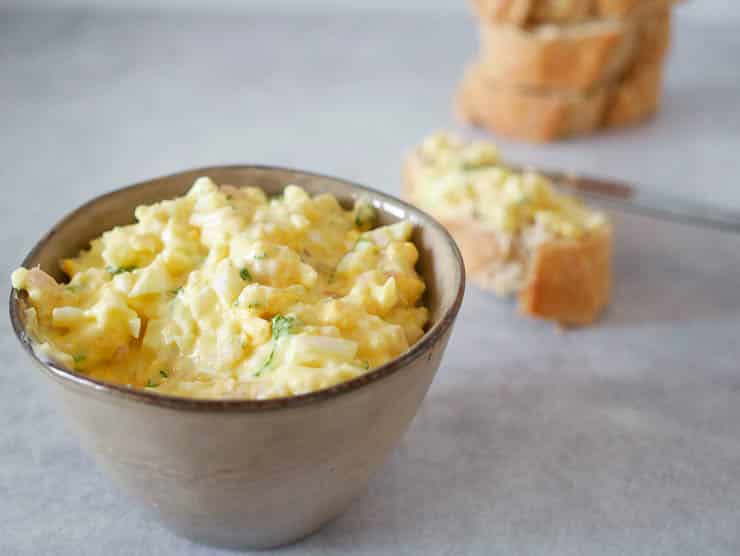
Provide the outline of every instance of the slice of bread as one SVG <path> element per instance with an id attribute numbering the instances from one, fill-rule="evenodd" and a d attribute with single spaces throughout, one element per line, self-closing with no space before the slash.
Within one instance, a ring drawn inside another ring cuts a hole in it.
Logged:
<path id="1" fill-rule="evenodd" d="M 613 80 L 626 73 L 638 55 L 660 62 L 667 51 L 670 34 L 670 16 L 668 11 L 663 11 L 644 19 L 636 20 L 599 20 L 563 27 L 547 25 L 524 29 L 508 24 L 482 24 L 480 28 L 481 50 L 479 64 L 481 73 L 489 80 L 517 86 L 557 88 L 588 88 L 597 84 Z"/>
<path id="2" fill-rule="evenodd" d="M 608 98 L 607 87 L 598 87 L 588 92 L 566 91 L 546 91 L 510 86 L 485 79 L 478 66 L 469 66 L 466 71 L 459 87 L 456 99 L 458 116 L 467 123 L 514 138 L 537 142 L 545 142 L 588 134 L 598 128 L 602 120 Z"/>
<path id="3" fill-rule="evenodd" d="M 609 301 L 611 285 L 611 262 L 612 240 L 611 226 L 604 216 L 581 206 L 577 201 L 554 191 L 544 179 L 532 173 L 517 174 L 508 170 L 490 156 L 485 161 L 476 154 L 479 144 L 467 144 L 446 134 L 439 134 L 428 139 L 406 157 L 403 169 L 403 196 L 438 219 L 451 233 L 459 246 L 470 278 L 477 286 L 503 295 L 518 293 L 520 310 L 525 314 L 570 325 L 585 325 L 595 320 Z M 539 209 L 535 204 L 529 213 L 521 213 L 515 203 L 506 204 L 506 197 L 527 181 L 536 180 L 527 191 L 538 191 L 548 199 Z M 562 206 L 562 215 L 578 215 L 584 223 L 577 233 L 563 234 L 544 229 L 542 221 L 548 213 L 558 215 L 554 206 Z M 483 214 L 499 214 L 519 216 L 517 227 L 504 227 L 501 223 L 510 220 L 494 220 Z M 458 192 L 471 192 L 471 198 L 461 202 Z M 430 193 L 440 187 L 447 188 L 442 196 Z M 465 165 L 471 160 L 480 164 L 471 168 Z M 461 186 L 457 191 L 454 180 L 460 180 Z M 494 149 L 489 143 L 485 148 Z"/>
<path id="4" fill-rule="evenodd" d="M 587 21 L 593 19 L 613 19 L 640 18 L 653 11 L 670 7 L 676 0 L 473 0 L 474 10 L 482 20 L 497 23 L 510 23 L 516 25 L 558 24 L 562 25 Z"/>
<path id="5" fill-rule="evenodd" d="M 672 13 L 670 9 L 666 9 L 657 12 L 652 16 L 641 20 L 637 25 L 637 46 L 632 63 L 635 66 L 643 66 L 653 64 L 660 64 L 664 62 L 670 48 L 672 37 Z"/>
<path id="6" fill-rule="evenodd" d="M 652 117 L 658 112 L 660 105 L 663 81 L 663 64 L 662 58 L 655 60 L 654 51 L 649 48 L 638 56 L 636 62 L 626 74 L 617 82 L 607 86 L 607 100 L 603 118 L 600 125 L 604 128 L 611 128 L 635 125 Z"/>
<path id="7" fill-rule="evenodd" d="M 611 128 L 633 125 L 642 122 L 657 113 L 660 107 L 663 78 L 663 64 L 637 64 L 619 84 L 610 89 L 603 119 L 601 123 L 602 127 Z"/>
<path id="8" fill-rule="evenodd" d="M 638 64 L 623 78 L 615 83 L 600 85 L 584 91 L 540 89 L 513 87 L 488 80 L 481 73 L 478 66 L 472 66 L 467 69 L 458 90 L 456 101 L 456 109 L 459 117 L 467 123 L 515 138 L 535 142 L 545 142 L 589 134 L 604 126 L 609 127 L 635 124 L 653 115 L 659 107 L 662 78 L 662 64 Z"/>
<path id="9" fill-rule="evenodd" d="M 480 70 L 488 79 L 519 86 L 562 88 L 586 88 L 603 81 L 612 79 L 627 67 L 636 49 L 637 30 L 634 24 L 617 21 L 604 20 L 564 27 L 549 25 L 527 30 L 508 24 L 481 24 L 480 29 Z"/>

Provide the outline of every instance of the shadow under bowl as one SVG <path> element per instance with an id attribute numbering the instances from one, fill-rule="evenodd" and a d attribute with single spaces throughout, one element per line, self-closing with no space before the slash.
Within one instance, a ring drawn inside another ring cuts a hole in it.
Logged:
<path id="1" fill-rule="evenodd" d="M 162 395 L 96 380 L 37 357 L 24 330 L 25 295 L 11 291 L 10 316 L 18 338 L 42 372 L 86 450 L 117 483 L 161 518 L 164 524 L 180 534 L 201 543 L 243 548 L 268 548 L 292 542 L 310 534 L 343 511 L 365 486 L 399 441 L 417 411 L 438 368 L 463 297 L 465 278 L 461 255 L 448 233 L 428 215 L 391 196 L 339 179 L 291 169 L 257 166 L 218 166 L 187 171 L 133 185 L 96 198 L 65 217 L 34 248 L 22 264 L 27 267 L 39 266 L 61 280 L 58 261 L 88 247 L 89 241 L 114 226 L 132 223 L 134 208 L 183 194 L 199 176 L 207 175 L 220 184 L 261 186 L 268 194 L 277 194 L 288 184 L 300 185 L 311 194 L 330 193 L 347 205 L 361 196 L 369 198 L 378 210 L 381 225 L 408 218 L 415 226 L 414 239 L 420 254 L 418 268 L 428 287 L 424 298 L 432 317 L 426 333 L 408 352 L 365 375 L 327 389 L 293 397 L 267 400 L 200 400 Z"/>

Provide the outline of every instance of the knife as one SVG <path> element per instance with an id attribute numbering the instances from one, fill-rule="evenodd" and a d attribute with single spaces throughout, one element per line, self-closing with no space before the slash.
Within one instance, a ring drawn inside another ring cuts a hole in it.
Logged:
<path id="1" fill-rule="evenodd" d="M 548 178 L 554 183 L 592 200 L 606 204 L 616 208 L 683 223 L 740 233 L 740 212 L 679 198 L 674 196 L 640 190 L 627 183 L 564 172 L 542 170 L 538 169 L 537 172 Z"/>

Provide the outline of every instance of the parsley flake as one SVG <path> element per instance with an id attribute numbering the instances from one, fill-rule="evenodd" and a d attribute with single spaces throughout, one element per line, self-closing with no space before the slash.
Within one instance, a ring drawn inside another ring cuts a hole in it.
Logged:
<path id="1" fill-rule="evenodd" d="M 273 317 L 271 322 L 272 326 L 272 347 L 269 354 L 263 363 L 262 366 L 254 375 L 256 377 L 260 376 L 263 372 L 269 368 L 273 361 L 276 351 L 277 345 L 280 339 L 286 335 L 294 333 L 298 323 L 296 317 L 282 315 L 278 314 Z"/>
<path id="2" fill-rule="evenodd" d="M 376 215 L 374 207 L 366 201 L 361 201 L 356 204 L 354 211 L 354 223 L 357 228 L 364 228 L 369 229 L 373 227 L 376 221 Z"/>
<path id="3" fill-rule="evenodd" d="M 252 279 L 251 275 L 248 270 L 247 268 L 242 268 L 239 272 L 241 278 L 245 281 L 251 281 Z"/>
<path id="4" fill-rule="evenodd" d="M 370 239 L 364 236 L 360 236 L 356 241 L 352 248 L 352 250 L 356 249 L 359 245 L 360 244 L 365 242 L 366 243 L 374 244 Z"/>
<path id="5" fill-rule="evenodd" d="M 146 388 L 155 388 L 159 386 L 159 384 L 154 382 L 151 378 L 147 380 Z"/>
<path id="6" fill-rule="evenodd" d="M 169 377 L 169 373 L 168 372 L 164 370 L 160 370 L 159 372 L 160 376 L 164 378 L 168 378 Z"/>
<path id="7" fill-rule="evenodd" d="M 109 266 L 105 269 L 113 276 L 124 273 L 131 272 L 137 269 L 138 267 L 134 265 L 128 265 L 130 266 L 114 267 Z"/>

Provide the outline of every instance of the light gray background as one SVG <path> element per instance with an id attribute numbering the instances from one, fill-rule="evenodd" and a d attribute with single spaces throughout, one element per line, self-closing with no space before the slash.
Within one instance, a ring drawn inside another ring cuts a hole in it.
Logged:
<path id="1" fill-rule="evenodd" d="M 561 335 L 550 326 L 515 317 L 515 309 L 470 287 L 445 362 L 416 421 L 392 459 L 346 515 L 285 554 L 732 555 L 740 553 L 740 348 L 737 339 L 740 322 L 740 243 L 737 238 L 634 217 L 616 216 L 615 301 L 599 326 Z M 459 8 L 405 14 L 326 11 L 288 15 L 276 6 L 204 13 L 203 6 L 170 13 L 150 9 L 129 12 L 118 3 L 115 11 L 81 8 L 28 13 L 0 11 L 0 275 L 5 280 L 40 235 L 65 213 L 94 195 L 128 183 L 189 167 L 227 162 L 259 162 L 298 166 L 354 179 L 396 193 L 401 152 L 431 129 L 454 124 L 449 104 L 457 77 L 475 49 L 474 21 Z M 641 187 L 740 208 L 740 36 L 725 9 L 736 2 L 697 2 L 681 8 L 661 115 L 647 126 L 549 146 L 497 141 L 511 159 L 635 180 Z M 81 453 L 3 319 L 0 326 L 0 512 L 0 555 L 226 554 L 177 539 L 121 496 Z M 1 296 L 0 313 L 7 314 L 6 296 Z"/>
<path id="2" fill-rule="evenodd" d="M 86 9 L 124 11 L 135 9 L 150 12 L 172 13 L 172 11 L 202 13 L 206 12 L 239 14 L 265 12 L 289 14 L 304 13 L 352 13 L 359 14 L 377 12 L 394 13 L 449 14 L 459 15 L 470 11 L 469 3 L 462 0 L 371 0 L 362 2 L 350 0 L 155 0 L 0 0 L 0 6 L 44 10 L 52 8 L 82 8 Z M 677 0 L 685 2 L 681 8 L 685 17 L 702 22 L 719 22 L 740 21 L 740 7 L 734 0 Z"/>
<path id="3" fill-rule="evenodd" d="M 79 7 L 109 10 L 120 10 L 139 9 L 164 12 L 173 11 L 250 13 L 267 11 L 289 13 L 331 12 L 360 13 L 377 12 L 443 14 L 460 14 L 469 12 L 468 3 L 462 0 L 368 0 L 364 1 L 342 0 L 162 0 L 155 1 L 145 0 L 1 0 L 0 5 L 41 9 L 67 7 Z M 726 22 L 730 20 L 740 20 L 740 9 L 734 0 L 684 0 L 685 4 L 682 8 L 686 17 L 700 21 Z"/>

